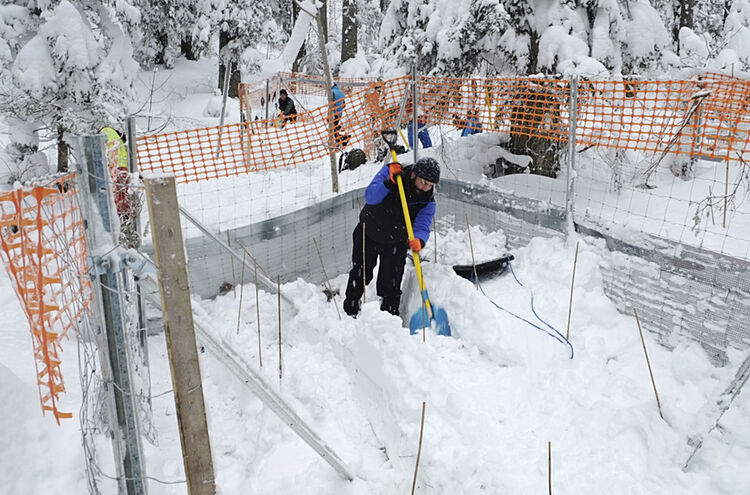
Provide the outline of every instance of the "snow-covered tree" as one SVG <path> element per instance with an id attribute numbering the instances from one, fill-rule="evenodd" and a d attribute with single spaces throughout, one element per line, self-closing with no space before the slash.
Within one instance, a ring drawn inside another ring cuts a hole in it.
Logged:
<path id="1" fill-rule="evenodd" d="M 485 62 L 492 62 L 497 57 L 496 45 L 507 24 L 508 17 L 500 0 L 457 0 L 449 2 L 438 0 L 392 0 L 384 17 L 380 33 L 380 43 L 389 68 L 410 66 L 416 62 L 418 71 L 425 74 L 466 75 L 475 73 Z"/>
<path id="2" fill-rule="evenodd" d="M 207 13 L 213 32 L 219 32 L 219 50 L 220 62 L 218 84 L 219 89 L 223 86 L 224 72 L 227 63 L 231 64 L 230 89 L 230 96 L 237 96 L 237 88 L 240 81 L 240 63 L 242 71 L 250 73 L 259 70 L 263 54 L 257 47 L 271 31 L 275 32 L 279 30 L 271 14 L 270 3 L 253 0 L 204 0 L 201 4 L 201 12 Z"/>
<path id="3" fill-rule="evenodd" d="M 132 57 L 131 41 L 126 35 L 117 17 L 124 14 L 133 23 L 139 11 L 131 8 L 119 8 L 94 0 L 62 0 L 43 4 L 32 1 L 22 5 L 0 7 L 2 21 L 0 49 L 0 111 L 4 117 L 13 119 L 40 131 L 43 141 L 56 141 L 58 150 L 57 166 L 59 170 L 67 170 L 69 133 L 79 134 L 96 133 L 103 125 L 122 122 L 127 111 L 125 102 L 129 101 L 137 66 Z M 26 131 L 22 140 L 10 143 L 15 151 L 34 155 L 39 150 Z"/>
<path id="4" fill-rule="evenodd" d="M 723 50 L 720 54 L 720 60 L 725 67 L 729 67 L 733 64 L 737 64 L 739 69 L 746 70 L 750 69 L 750 0 L 735 0 L 731 7 L 726 19 L 724 26 L 723 41 Z"/>
<path id="5" fill-rule="evenodd" d="M 137 0 L 137 5 L 141 13 L 141 19 L 140 27 L 143 36 L 141 41 L 135 45 L 135 57 L 144 68 L 150 68 L 155 64 L 163 65 L 167 68 L 173 68 L 175 58 L 182 54 L 187 58 L 195 60 L 205 53 L 207 45 L 200 42 L 201 28 L 206 26 L 199 23 L 199 4 L 195 2 L 187 2 L 180 0 L 164 0 L 157 2 L 150 0 Z M 195 38 L 199 39 L 196 43 Z"/>

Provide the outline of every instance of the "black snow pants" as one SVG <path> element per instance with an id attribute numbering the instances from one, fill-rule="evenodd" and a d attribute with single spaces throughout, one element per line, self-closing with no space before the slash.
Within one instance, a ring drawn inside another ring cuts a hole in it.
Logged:
<path id="1" fill-rule="evenodd" d="M 409 246 L 406 242 L 400 242 L 393 244 L 383 244 L 375 241 L 365 235 L 364 244 L 364 268 L 365 284 L 369 284 L 373 277 L 373 271 L 379 256 L 380 260 L 377 284 L 377 295 L 381 297 L 381 309 L 395 315 L 399 315 L 399 310 L 401 291 L 401 284 L 404 272 L 406 254 Z M 345 312 L 351 316 L 355 316 L 359 312 L 360 300 L 364 292 L 363 277 L 363 230 L 361 221 L 355 228 L 353 234 L 352 269 L 349 274 L 344 305 Z"/>

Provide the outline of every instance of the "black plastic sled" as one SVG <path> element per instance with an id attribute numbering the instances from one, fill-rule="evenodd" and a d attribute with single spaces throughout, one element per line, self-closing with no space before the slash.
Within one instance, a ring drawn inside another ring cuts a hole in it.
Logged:
<path id="1" fill-rule="evenodd" d="M 510 261 L 514 260 L 514 256 L 510 254 L 507 254 L 499 258 L 476 264 L 476 272 L 478 277 L 490 276 L 506 267 Z M 456 274 L 462 277 L 470 280 L 473 279 L 474 271 L 474 265 L 454 265 L 453 269 Z"/>

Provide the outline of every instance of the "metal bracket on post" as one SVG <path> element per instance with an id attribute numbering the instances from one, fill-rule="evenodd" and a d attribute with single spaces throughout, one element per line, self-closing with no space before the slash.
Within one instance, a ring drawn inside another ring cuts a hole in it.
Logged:
<path id="1" fill-rule="evenodd" d="M 568 150 L 567 173 L 566 204 L 566 212 L 568 228 L 568 236 L 575 231 L 573 214 L 574 192 L 575 176 L 576 172 L 575 167 L 576 141 L 577 108 L 578 104 L 578 76 L 573 76 L 571 80 L 570 90 L 569 111 L 569 133 Z"/>
<path id="2" fill-rule="evenodd" d="M 104 328 L 98 332 L 99 353 L 104 381 L 107 387 L 108 407 L 113 434 L 112 438 L 120 493 L 131 495 L 146 495 L 146 489 L 142 459 L 142 451 L 139 425 L 128 358 L 124 320 L 120 295 L 121 283 L 119 275 L 120 265 L 105 257 L 101 257 L 96 260 L 92 259 L 92 266 L 98 266 L 91 276 L 100 290 L 94 291 L 99 321 L 96 325 Z M 79 190 L 84 196 L 81 202 L 86 226 L 86 238 L 88 253 L 95 253 L 100 247 L 117 244 L 119 223 L 114 208 L 105 151 L 105 137 L 101 135 L 79 137 L 78 148 L 80 169 L 78 174 Z M 106 234 L 103 238 L 98 236 L 102 233 Z"/>

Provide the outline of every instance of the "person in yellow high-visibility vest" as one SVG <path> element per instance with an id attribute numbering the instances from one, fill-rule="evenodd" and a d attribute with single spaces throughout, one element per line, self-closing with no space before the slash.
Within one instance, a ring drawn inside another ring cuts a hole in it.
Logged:
<path id="1" fill-rule="evenodd" d="M 127 213 L 130 207 L 129 195 L 128 195 L 130 183 L 127 149 L 125 143 L 126 139 L 124 134 L 110 126 L 105 126 L 100 130 L 107 138 L 107 153 L 109 154 L 113 148 L 117 148 L 117 155 L 116 170 L 111 170 L 114 184 L 113 191 L 117 211 L 122 220 L 123 215 Z"/>

